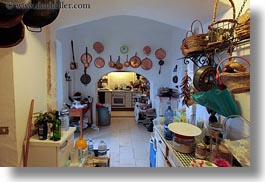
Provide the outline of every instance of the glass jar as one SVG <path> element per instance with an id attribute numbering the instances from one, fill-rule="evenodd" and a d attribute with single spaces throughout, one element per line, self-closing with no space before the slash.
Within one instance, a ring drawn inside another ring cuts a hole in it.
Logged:
<path id="1" fill-rule="evenodd" d="M 196 145 L 195 153 L 195 157 L 198 159 L 203 159 L 203 160 L 207 158 L 207 149 L 206 145 L 202 142 L 198 143 Z"/>
<path id="2" fill-rule="evenodd" d="M 61 121 L 61 132 L 62 136 L 65 132 L 67 132 L 69 128 L 69 110 L 67 109 L 62 109 L 59 114 L 59 118 Z"/>
<path id="3" fill-rule="evenodd" d="M 217 138 L 213 140 L 212 141 L 211 145 L 210 158 L 210 162 L 214 163 L 215 164 L 219 167 L 232 167 L 233 156 L 226 146 L 225 146 L 223 141 L 222 138 Z"/>

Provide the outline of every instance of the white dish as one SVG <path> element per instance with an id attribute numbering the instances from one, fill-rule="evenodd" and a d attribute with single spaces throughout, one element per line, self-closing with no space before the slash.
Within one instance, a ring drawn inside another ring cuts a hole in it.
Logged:
<path id="1" fill-rule="evenodd" d="M 193 125 L 188 123 L 179 122 L 176 122 L 169 124 L 168 127 L 170 131 L 179 135 L 192 137 L 197 136 L 198 136 L 202 133 L 201 129 L 196 126 Z"/>

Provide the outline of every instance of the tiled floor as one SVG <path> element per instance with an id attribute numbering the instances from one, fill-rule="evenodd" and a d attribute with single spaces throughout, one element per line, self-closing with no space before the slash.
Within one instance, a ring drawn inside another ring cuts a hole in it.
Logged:
<path id="1" fill-rule="evenodd" d="M 100 126 L 99 132 L 90 128 L 84 130 L 83 136 L 85 140 L 92 139 L 94 142 L 95 149 L 101 140 L 104 140 L 110 150 L 110 167 L 149 167 L 149 142 L 151 133 L 147 131 L 147 128 L 140 123 L 136 123 L 133 116 L 133 112 L 129 113 L 128 116 L 124 116 L 124 112 L 120 114 L 116 112 L 111 118 L 111 124 L 108 126 Z M 75 136 L 78 137 L 78 135 Z"/>

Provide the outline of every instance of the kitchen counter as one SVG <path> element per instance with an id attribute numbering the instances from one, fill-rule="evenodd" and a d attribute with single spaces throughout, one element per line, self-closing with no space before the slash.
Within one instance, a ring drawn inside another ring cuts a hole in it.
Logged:
<path id="1" fill-rule="evenodd" d="M 154 131 L 158 134 L 165 144 L 169 152 L 167 152 L 168 156 L 166 156 L 168 159 L 171 166 L 176 167 L 190 167 L 190 164 L 193 159 L 195 159 L 195 154 L 194 152 L 189 154 L 179 153 L 181 152 L 176 151 L 173 147 L 172 141 L 167 140 L 164 138 L 164 134 L 163 127 L 159 125 L 155 125 L 154 127 Z"/>
<path id="2" fill-rule="evenodd" d="M 129 90 L 119 90 L 105 89 L 98 89 L 98 92 L 130 92 L 128 93 L 137 92 L 139 91 Z"/>

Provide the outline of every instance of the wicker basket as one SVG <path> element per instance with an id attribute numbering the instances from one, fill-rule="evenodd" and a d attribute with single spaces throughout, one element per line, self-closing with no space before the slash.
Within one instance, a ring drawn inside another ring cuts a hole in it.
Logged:
<path id="1" fill-rule="evenodd" d="M 213 19 L 212 23 L 208 26 L 209 41 L 207 47 L 207 49 L 222 49 L 226 48 L 230 45 L 230 41 L 233 40 L 234 36 L 234 32 L 237 22 L 235 18 L 235 6 L 232 0 L 229 0 L 230 3 L 232 7 L 233 13 L 233 18 L 231 19 L 224 19 L 216 21 L 216 18 L 217 8 L 219 0 L 216 0 L 214 8 Z"/>
<path id="2" fill-rule="evenodd" d="M 244 40 L 250 38 L 250 13 L 249 11 L 245 13 L 238 18 L 238 23 L 235 29 L 236 37 L 240 40 Z"/>
<path id="3" fill-rule="evenodd" d="M 250 71 L 233 73 L 225 72 L 220 72 L 219 70 L 221 66 L 225 61 L 237 58 L 242 60 L 246 62 L 249 66 L 250 65 L 250 61 L 244 57 L 240 56 L 232 56 L 220 61 L 216 69 L 217 71 L 217 80 L 219 85 L 225 85 L 229 91 L 233 94 L 236 94 L 248 92 L 250 91 Z"/>
<path id="4" fill-rule="evenodd" d="M 208 34 L 206 33 L 204 33 L 203 28 L 201 21 L 197 20 L 194 20 L 191 25 L 191 30 L 187 31 L 186 36 L 183 40 L 182 42 L 181 49 L 184 56 L 186 56 L 193 53 L 198 52 L 204 51 L 204 50 L 207 46 L 208 42 L 207 38 Z M 201 33 L 199 34 L 193 27 L 196 22 L 198 22 L 200 25 L 201 29 Z M 190 34 L 192 35 L 188 36 L 190 32 Z"/>

